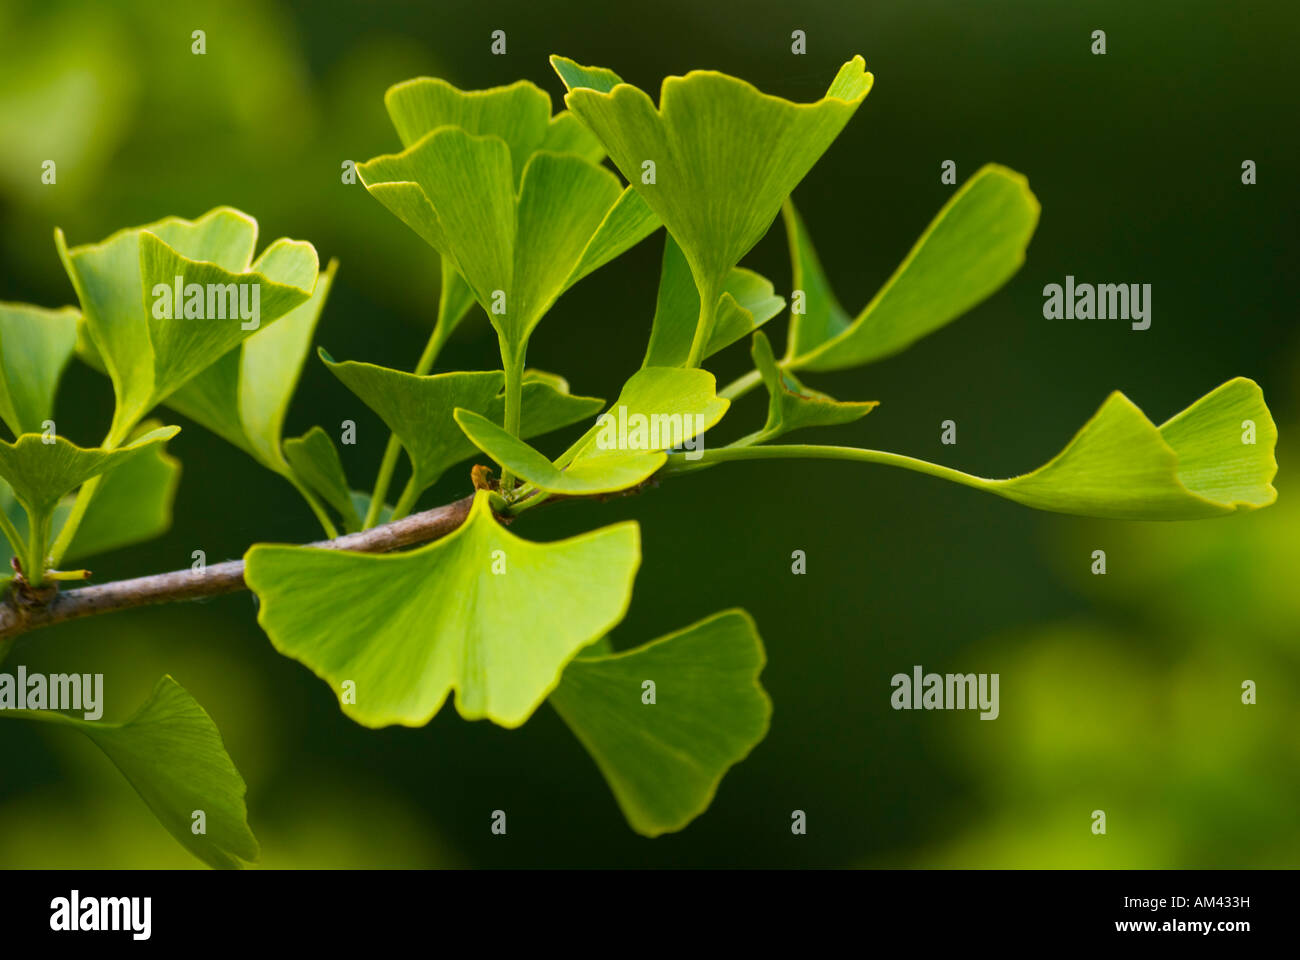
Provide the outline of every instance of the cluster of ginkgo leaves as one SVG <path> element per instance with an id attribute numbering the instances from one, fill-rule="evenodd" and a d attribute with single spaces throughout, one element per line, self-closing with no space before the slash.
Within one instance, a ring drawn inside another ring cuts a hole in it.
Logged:
<path id="1" fill-rule="evenodd" d="M 620 523 L 560 542 L 534 543 L 506 531 L 500 521 L 556 496 L 603 495 L 730 460 L 776 457 L 836 458 L 896 465 L 963 483 L 1037 508 L 1107 518 L 1174 519 L 1216 516 L 1272 503 L 1276 429 L 1255 383 L 1231 380 L 1159 427 L 1116 392 L 1055 459 L 1027 475 L 995 481 L 881 450 L 771 443 L 796 429 L 852 423 L 872 411 L 875 401 L 840 401 L 804 385 L 795 375 L 856 367 L 898 352 L 986 299 L 1020 267 L 1040 209 L 1023 176 L 989 164 L 960 186 L 878 294 L 854 317 L 838 304 L 789 195 L 848 122 L 873 85 L 861 57 L 844 64 L 819 102 L 792 104 L 721 73 L 698 71 L 664 80 L 659 103 L 612 72 L 553 57 L 569 109 L 552 116 L 550 95 L 529 82 L 469 93 L 430 77 L 397 84 L 384 99 L 404 149 L 357 165 L 364 187 L 438 254 L 442 280 L 436 325 L 412 372 L 318 354 L 330 371 L 392 430 L 371 491 L 350 484 L 331 434 L 321 427 L 285 439 L 282 426 L 334 275 L 307 242 L 276 240 L 255 261 L 256 222 L 232 208 L 125 229 L 100 243 L 71 248 L 55 237 L 81 309 L 0 304 L 0 414 L 17 439 L 0 443 L 4 527 L 26 603 L 75 573 L 60 563 L 155 535 L 168 526 L 179 466 L 162 448 L 178 428 L 144 420 L 161 403 L 220 435 L 297 488 L 330 537 L 405 517 L 448 469 L 482 453 L 500 466 L 501 482 L 478 489 L 466 520 L 451 534 L 417 549 L 385 555 L 259 544 L 246 553 L 246 582 L 259 598 L 259 621 L 277 649 L 309 667 L 332 687 L 346 715 L 365 726 L 426 725 L 453 692 L 461 716 L 519 727 L 548 699 L 596 761 L 632 828 L 648 837 L 682 828 L 707 808 L 724 774 L 765 736 L 772 707 L 758 679 L 766 658 L 753 620 L 732 609 L 625 652 L 614 652 L 607 636 L 625 615 L 641 557 L 638 524 Z M 769 397 L 765 422 L 695 461 L 669 449 L 603 449 L 594 426 L 555 458 L 526 441 L 597 416 L 605 401 L 572 393 L 564 377 L 526 367 L 528 341 L 564 291 L 664 227 L 661 277 L 644 359 L 614 401 L 629 416 L 682 416 L 689 438 L 721 421 L 734 399 L 762 385 Z M 115 761 L 175 837 L 208 864 L 233 867 L 258 856 L 244 806 L 245 787 L 209 717 L 173 679 L 163 678 L 150 701 L 125 724 L 87 723 L 56 714 L 8 712 L 81 729 Z M 110 377 L 117 405 L 102 446 L 84 449 L 57 435 L 51 420 L 58 378 L 73 353 Z M 148 292 L 182 274 L 188 282 L 261 284 L 261 325 L 155 318 Z M 737 264 L 782 214 L 791 252 L 794 296 L 784 356 L 778 359 L 762 327 L 787 306 L 770 281 Z M 479 306 L 499 339 L 500 370 L 431 373 L 443 344 Z M 754 370 L 720 390 L 702 363 L 748 338 Z M 393 504 L 388 489 L 404 454 L 411 476 Z M 206 811 L 206 833 L 191 830 L 193 810 Z"/>

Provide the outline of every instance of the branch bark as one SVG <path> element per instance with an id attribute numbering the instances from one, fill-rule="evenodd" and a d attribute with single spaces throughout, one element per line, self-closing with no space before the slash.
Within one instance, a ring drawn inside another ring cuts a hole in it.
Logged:
<path id="1" fill-rule="evenodd" d="M 35 629 L 89 616 L 149 605 L 206 598 L 246 589 L 243 560 L 235 560 L 205 566 L 201 571 L 188 569 L 60 591 L 44 602 L 22 596 L 20 591 L 13 589 L 0 605 L 0 653 L 17 636 Z M 469 497 L 364 531 L 305 545 L 311 547 L 374 553 L 382 553 L 439 539 L 457 529 L 467 516 L 474 497 Z"/>

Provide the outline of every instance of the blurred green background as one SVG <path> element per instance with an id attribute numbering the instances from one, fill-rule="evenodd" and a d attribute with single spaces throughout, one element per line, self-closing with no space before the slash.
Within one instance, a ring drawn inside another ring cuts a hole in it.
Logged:
<path id="1" fill-rule="evenodd" d="M 359 187 L 341 184 L 341 164 L 398 148 L 381 99 L 391 82 L 431 74 L 470 89 L 530 78 L 560 98 L 548 53 L 606 66 L 651 91 L 668 74 L 716 67 L 789 99 L 816 99 L 843 60 L 861 52 L 877 83 L 855 119 L 795 195 L 843 303 L 855 313 L 897 264 L 954 188 L 940 184 L 940 162 L 956 160 L 960 182 L 989 160 L 1024 171 L 1044 210 L 1025 268 L 992 300 L 904 354 L 864 369 L 806 379 L 840 398 L 882 401 L 863 422 L 803 438 L 893 449 L 992 477 L 1023 472 L 1053 455 L 1113 389 L 1122 389 L 1158 423 L 1235 374 L 1259 380 L 1281 427 L 1279 505 L 1256 514 L 1196 524 L 1128 524 L 1046 515 L 933 479 L 855 464 L 765 462 L 724 466 L 627 500 L 531 512 L 515 531 L 544 541 L 631 516 L 642 521 L 645 562 L 616 646 L 632 646 L 731 605 L 752 611 L 767 644 L 771 734 L 724 782 L 710 810 L 682 833 L 649 842 L 630 832 L 592 761 L 548 707 L 518 732 L 460 720 L 449 706 L 426 728 L 367 731 L 342 717 L 332 692 L 301 665 L 277 655 L 257 628 L 249 594 L 80 622 L 31 635 L 9 660 L 35 671 L 107 672 L 109 720 L 127 716 L 168 671 L 212 713 L 243 776 L 265 866 L 640 866 L 1273 867 L 1299 864 L 1300 510 L 1287 477 L 1300 463 L 1288 440 L 1300 424 L 1300 344 L 1295 325 L 1300 8 L 1291 0 L 1236 5 L 1202 0 L 1049 4 L 1032 0 L 778 3 L 276 2 L 0 1 L 0 299 L 53 306 L 77 302 L 51 242 L 56 224 L 77 244 L 160 217 L 232 204 L 258 217 L 263 238 L 305 238 L 342 264 L 317 337 L 335 356 L 411 368 L 432 322 L 439 274 L 431 251 Z M 0 724 L 0 866 L 196 866 L 99 753 L 80 738 L 18 722 Z M 170 447 L 185 465 L 173 531 L 159 540 L 97 559 L 98 581 L 240 555 L 252 541 L 316 539 L 320 529 L 289 486 L 225 443 L 172 414 L 186 428 Z M 577 392 L 611 397 L 640 360 L 653 309 L 662 233 L 566 294 L 533 339 L 529 363 L 567 375 Z M 387 432 L 313 357 L 291 411 L 286 435 L 355 419 L 359 443 L 342 449 L 353 486 L 369 488 Z M 889 677 L 911 669 L 1001 674 L 1001 716 L 891 711 Z M 1042 319 L 1042 287 L 1069 274 L 1082 281 L 1152 283 L 1153 325 Z M 108 380 L 73 362 L 58 402 L 59 431 L 93 445 L 112 412 Z M 497 344 L 479 314 L 444 352 L 438 369 L 493 368 Z M 789 270 L 780 222 L 745 261 L 788 292 Z M 733 408 L 717 442 L 761 423 L 764 400 L 753 394 Z M 428 506 L 466 493 L 467 470 L 455 470 L 421 502 Z M 746 348 L 732 347 L 714 365 L 723 382 L 747 368 Z M 940 421 L 957 420 L 959 445 L 939 445 Z M 494 808 L 508 811 L 508 837 L 489 833 Z M 508 55 L 489 55 L 491 30 L 507 31 Z M 1108 575 L 1089 575 L 1092 550 L 1107 550 Z M 38 180 L 45 158 L 58 159 L 58 186 Z M 808 835 L 790 835 L 791 810 L 807 811 Z M 790 55 L 791 30 L 807 31 L 808 54 Z M 1107 811 L 1108 835 L 1092 836 L 1090 811 Z M 1093 29 L 1107 31 L 1107 55 L 1089 54 Z M 1242 160 L 1258 163 L 1258 185 L 1241 185 Z M 1240 705 L 1244 679 L 1258 683 L 1258 705 Z M 207 55 L 190 54 L 192 30 L 207 31 Z M 807 575 L 790 574 L 792 550 L 807 551 Z M 768 326 L 780 350 L 785 319 Z"/>

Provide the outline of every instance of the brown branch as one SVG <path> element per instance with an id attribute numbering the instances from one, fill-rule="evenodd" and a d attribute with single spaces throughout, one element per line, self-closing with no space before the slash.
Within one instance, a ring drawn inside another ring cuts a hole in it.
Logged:
<path id="1" fill-rule="evenodd" d="M 31 630 L 89 616 L 148 605 L 205 598 L 246 589 L 243 560 L 235 560 L 205 566 L 201 570 L 187 569 L 58 592 L 44 601 L 13 590 L 0 604 L 0 655 L 12 639 Z M 465 520 L 473 501 L 471 496 L 446 505 L 425 511 L 368 530 L 306 545 L 312 547 L 374 553 L 382 553 L 439 539 L 457 529 Z"/>

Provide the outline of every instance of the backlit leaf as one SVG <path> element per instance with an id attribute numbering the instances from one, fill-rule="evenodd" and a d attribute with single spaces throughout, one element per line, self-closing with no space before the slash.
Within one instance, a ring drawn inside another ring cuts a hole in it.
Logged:
<path id="1" fill-rule="evenodd" d="M 454 418 L 468 438 L 481 450 L 490 456 L 504 469 L 547 492 L 574 495 L 588 495 L 618 491 L 636 486 L 662 467 L 666 461 L 666 455 L 660 451 L 613 450 L 578 459 L 566 470 L 561 470 L 542 454 L 480 415 L 464 409 L 456 409 Z"/>
<path id="2" fill-rule="evenodd" d="M 338 264 L 334 261 L 317 277 L 311 298 L 284 315 L 277 322 L 257 331 L 169 397 L 167 405 L 239 447 L 268 468 L 283 473 L 288 469 L 280 449 L 283 424 Z M 252 268 L 281 283 L 307 282 L 315 274 L 316 254 L 310 245 L 281 241 L 268 248 Z"/>
<path id="3" fill-rule="evenodd" d="M 231 282 L 251 300 L 252 284 L 260 285 L 260 330 L 311 297 L 316 271 L 294 273 L 297 283 L 279 284 L 249 269 L 257 233 L 256 221 L 232 208 L 217 208 L 192 222 L 173 217 L 147 225 L 119 231 L 100 243 L 69 248 L 61 231 L 56 231 L 56 244 L 81 303 L 89 352 L 95 355 L 113 381 L 117 404 L 109 440 L 120 443 L 147 411 L 254 332 L 237 315 L 232 319 L 161 319 L 154 316 L 154 284 L 173 284 L 177 275 L 186 283 L 216 283 L 212 307 L 228 303 Z"/>
<path id="4" fill-rule="evenodd" d="M 67 560 L 85 558 L 154 538 L 171 528 L 174 498 L 180 481 L 181 462 L 166 452 L 164 443 L 156 443 L 106 474 L 80 523 L 66 555 Z M 51 534 L 57 536 L 67 511 L 71 509 L 72 497 L 65 497 L 56 511 Z M 137 436 L 144 437 L 162 425 L 157 421 L 145 421 L 136 431 Z"/>
<path id="5" fill-rule="evenodd" d="M 786 204 L 785 217 L 794 270 L 794 287 L 806 292 L 805 314 L 792 314 L 789 347 L 783 364 L 791 369 L 832 370 L 865 364 L 897 352 L 967 312 L 1002 286 L 1020 267 L 1039 218 L 1039 205 L 1023 176 L 1000 165 L 985 165 L 954 194 L 888 281 L 857 317 L 850 319 L 834 297 L 801 219 L 791 203 Z"/>
<path id="6" fill-rule="evenodd" d="M 642 196 L 681 247 L 700 291 L 717 298 L 729 272 L 771 226 L 785 199 L 834 140 L 870 90 L 873 80 L 860 56 L 844 64 L 822 100 L 811 104 L 797 104 L 764 94 L 742 80 L 712 71 L 696 71 L 663 80 L 658 108 L 645 92 L 625 83 L 609 70 L 584 67 L 562 57 L 551 57 L 552 64 L 569 89 L 565 104 L 594 131 L 623 175 Z M 654 163 L 654 183 L 643 180 L 647 162 Z M 705 345 L 711 338 L 712 329 L 703 331 Z"/>
<path id="7" fill-rule="evenodd" d="M 621 523 L 563 541 L 537 545 L 510 534 L 493 518 L 487 491 L 479 491 L 466 521 L 447 537 L 409 552 L 381 555 L 288 546 L 256 545 L 246 554 L 246 579 L 259 598 L 259 622 L 279 651 L 306 664 L 339 695 L 343 711 L 363 726 L 424 725 L 434 716 L 454 689 L 458 713 L 467 719 L 487 718 L 511 728 L 524 723 L 559 681 L 564 667 L 580 649 L 598 639 L 625 615 L 640 555 L 637 524 Z M 344 683 L 354 684 L 355 697 L 344 697 Z"/>
<path id="8" fill-rule="evenodd" d="M 1257 383 L 1238 377 L 1211 392 L 1158 428 L 1123 394 L 1114 392 L 1057 458 L 1030 474 L 1004 481 L 984 481 L 991 491 L 1039 509 L 1121 519 L 1189 519 L 1217 516 L 1267 506 L 1277 498 L 1271 482 L 1278 469 L 1274 453 L 1277 431 Z M 1254 443 L 1243 443 L 1245 419 L 1255 423 Z"/>
<path id="9" fill-rule="evenodd" d="M 1209 518 L 1269 506 L 1278 496 L 1271 482 L 1276 473 L 1276 427 L 1257 384 L 1243 377 L 1227 382 L 1157 428 L 1125 395 L 1115 391 L 1056 458 L 1031 473 L 1003 480 L 980 478 L 948 467 L 889 452 L 848 447 L 804 445 L 734 446 L 708 451 L 706 463 L 740 460 L 789 458 L 849 460 L 902 467 L 989 492 L 1040 509 L 1086 516 L 1128 520 L 1175 520 Z M 691 469 L 675 454 L 666 469 L 671 471 Z"/>
<path id="10" fill-rule="evenodd" d="M 587 458 L 596 458 L 616 450 L 662 450 L 691 441 L 719 422 L 730 406 L 730 401 L 717 396 L 715 376 L 705 370 L 671 367 L 645 367 L 633 374 L 625 383 L 618 398 L 607 413 L 577 442 L 556 461 L 557 466 L 565 467 Z"/>
<path id="11" fill-rule="evenodd" d="M 645 205 L 627 198 L 615 175 L 572 154 L 533 153 L 528 159 L 516 194 L 510 146 L 497 136 L 473 136 L 458 127 L 439 127 L 399 154 L 379 157 L 357 167 L 364 184 L 373 195 L 455 265 L 505 342 L 518 349 L 556 299 L 582 276 L 620 254 L 654 230 L 658 224 Z"/>

